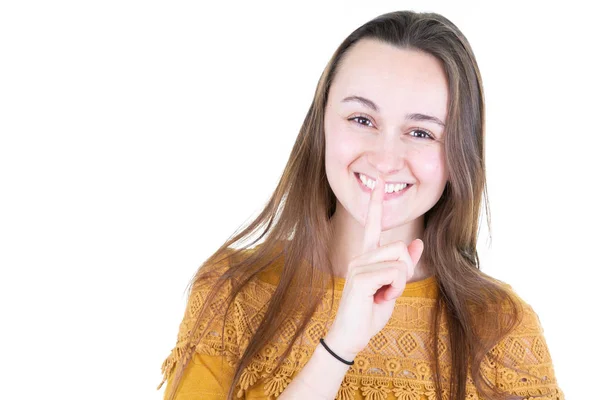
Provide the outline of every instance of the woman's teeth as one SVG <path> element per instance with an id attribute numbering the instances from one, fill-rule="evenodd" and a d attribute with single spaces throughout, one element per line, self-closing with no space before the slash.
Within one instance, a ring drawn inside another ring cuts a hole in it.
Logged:
<path id="1" fill-rule="evenodd" d="M 385 184 L 385 193 L 389 193 L 396 192 L 403 190 L 409 184 L 405 183 L 399 183 L 395 184 Z M 375 181 L 372 180 L 368 178 L 364 175 L 359 173 L 359 177 L 362 183 L 367 187 L 372 190 L 373 189 L 375 185 Z"/>

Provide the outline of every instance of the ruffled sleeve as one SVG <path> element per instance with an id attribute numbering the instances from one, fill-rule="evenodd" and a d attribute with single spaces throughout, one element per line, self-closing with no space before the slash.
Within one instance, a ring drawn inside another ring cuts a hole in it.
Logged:
<path id="1" fill-rule="evenodd" d="M 238 348 L 234 307 L 232 306 L 224 317 L 231 288 L 231 282 L 224 282 L 199 323 L 198 328 L 192 336 L 191 332 L 210 291 L 215 286 L 217 279 L 228 267 L 228 262 L 224 261 L 211 269 L 211 276 L 200 283 L 195 283 L 190 292 L 182 321 L 179 327 L 176 344 L 162 364 L 163 380 L 157 389 L 167 382 L 164 398 L 168 399 L 173 386 L 176 372 L 189 360 L 178 386 L 174 399 L 178 400 L 205 399 L 224 399 L 232 381 L 238 356 Z M 200 337 L 201 333 L 210 322 L 210 326 L 205 335 Z"/>
<path id="2" fill-rule="evenodd" d="M 564 400 L 564 395 L 558 385 L 548 347 L 543 334 L 543 330 L 538 316 L 530 306 L 517 296 L 522 305 L 523 312 L 521 321 L 513 331 L 499 343 L 492 351 L 498 358 L 499 362 L 492 362 L 493 368 L 489 370 L 487 378 L 496 383 L 498 388 L 528 400 Z"/>

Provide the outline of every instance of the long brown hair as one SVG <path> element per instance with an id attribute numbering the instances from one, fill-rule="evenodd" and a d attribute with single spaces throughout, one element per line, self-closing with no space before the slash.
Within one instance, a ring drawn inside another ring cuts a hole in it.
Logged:
<path id="1" fill-rule="evenodd" d="M 228 258 L 229 266 L 218 278 L 206 300 L 190 336 L 194 338 L 202 315 L 225 282 L 231 282 L 233 288 L 227 302 L 227 313 L 235 297 L 251 279 L 267 268 L 281 252 L 276 251 L 279 243 L 284 242 L 285 260 L 280 279 L 260 324 L 239 359 L 228 395 L 231 400 L 242 373 L 257 353 L 275 337 L 282 323 L 295 312 L 301 312 L 301 323 L 279 361 L 277 369 L 290 353 L 292 345 L 306 327 L 328 287 L 325 282 L 333 283 L 333 269 L 328 256 L 328 245 L 333 234 L 328 221 L 335 211 L 336 199 L 326 178 L 325 155 L 324 114 L 330 87 L 345 53 L 362 38 L 373 38 L 398 47 L 423 51 L 437 57 L 442 63 L 447 76 L 449 93 L 445 148 L 449 179 L 441 198 L 425 215 L 424 248 L 422 259 L 436 277 L 440 293 L 434 312 L 431 347 L 437 397 L 442 398 L 438 337 L 442 320 L 447 324 L 451 356 L 449 387 L 450 399 L 465 399 L 467 375 L 471 376 L 478 391 L 489 399 L 507 398 L 485 378 L 481 371 L 483 362 L 494 358 L 493 347 L 514 328 L 520 315 L 520 306 L 504 286 L 480 271 L 476 247 L 482 196 L 485 200 L 488 227 L 491 226 L 485 174 L 484 129 L 484 96 L 479 69 L 468 41 L 452 22 L 438 14 L 403 11 L 384 14 L 364 24 L 349 35 L 337 49 L 320 77 L 313 99 L 278 185 L 260 215 L 233 234 L 199 269 L 191 283 L 195 285 L 208 277 L 213 266 Z M 188 354 L 178 363 L 169 399 L 173 398 L 184 370 L 190 359 Z M 262 240 L 261 244 L 247 257 L 235 257 Z M 309 287 L 311 292 L 304 293 L 302 287 Z M 192 342 L 189 353 L 195 348 Z"/>

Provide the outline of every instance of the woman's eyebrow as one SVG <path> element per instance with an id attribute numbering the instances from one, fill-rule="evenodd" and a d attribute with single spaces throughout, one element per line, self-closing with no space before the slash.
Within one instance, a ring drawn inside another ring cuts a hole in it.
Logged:
<path id="1" fill-rule="evenodd" d="M 379 112 L 379 109 L 377 105 L 372 101 L 363 97 L 354 95 L 353 96 L 349 96 L 343 99 L 342 102 L 349 102 L 353 101 L 358 102 L 371 109 L 375 111 L 375 112 Z"/>
<path id="2" fill-rule="evenodd" d="M 424 114 L 416 113 L 406 114 L 405 119 L 415 121 L 424 121 L 436 123 L 442 127 L 445 127 L 445 125 L 439 118 L 432 116 Z"/>
<path id="3" fill-rule="evenodd" d="M 405 116 L 405 120 L 418 121 L 424 121 L 436 123 L 442 127 L 445 127 L 445 125 L 439 118 L 425 114 L 417 113 L 410 113 Z M 343 99 L 342 102 L 358 102 L 376 112 L 379 112 L 379 107 L 372 101 L 361 96 L 352 95 L 354 96 L 349 96 Z"/>

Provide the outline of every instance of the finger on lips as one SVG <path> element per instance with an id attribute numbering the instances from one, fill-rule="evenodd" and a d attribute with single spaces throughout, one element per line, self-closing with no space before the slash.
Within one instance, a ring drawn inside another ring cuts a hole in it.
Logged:
<path id="1" fill-rule="evenodd" d="M 381 225 L 384 190 L 384 186 L 381 178 L 378 174 L 375 186 L 371 193 L 366 217 L 365 228 L 365 233 L 363 245 L 363 254 L 378 247 L 381 233 Z"/>
<path id="2" fill-rule="evenodd" d="M 382 228 L 383 201 L 385 190 L 382 177 L 378 173 L 375 186 L 371 192 L 366 217 L 363 244 L 363 254 L 352 260 L 350 267 L 354 277 L 358 274 L 367 275 L 360 278 L 369 280 L 369 276 L 375 278 L 375 274 L 380 273 L 378 278 L 369 282 L 379 286 L 373 290 L 381 289 L 384 285 L 383 293 L 378 293 L 378 297 L 387 300 L 397 298 L 403 291 L 407 281 L 414 273 L 414 269 L 422 254 L 423 244 L 420 239 L 412 241 L 408 246 L 401 240 L 380 246 L 380 240 Z M 389 272 L 381 274 L 381 270 L 388 268 Z"/>

